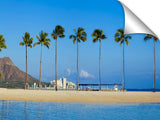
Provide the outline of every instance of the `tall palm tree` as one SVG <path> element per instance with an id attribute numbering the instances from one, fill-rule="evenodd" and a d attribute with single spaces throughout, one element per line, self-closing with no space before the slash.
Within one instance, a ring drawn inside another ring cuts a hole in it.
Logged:
<path id="1" fill-rule="evenodd" d="M 28 75 L 27 70 L 27 47 L 28 47 L 32 48 L 33 38 L 34 37 L 30 37 L 30 33 L 26 32 L 22 38 L 23 38 L 23 42 L 18 43 L 20 44 L 18 45 L 23 46 L 25 45 L 26 51 L 26 75 L 25 86 L 25 90 L 27 87 L 27 79 Z"/>
<path id="2" fill-rule="evenodd" d="M 51 34 L 51 36 L 52 36 L 55 41 L 56 39 L 56 43 L 55 52 L 56 52 L 55 57 L 55 73 L 56 87 L 56 92 L 57 90 L 57 38 L 59 37 L 60 38 L 64 38 L 65 37 L 64 32 L 65 31 L 63 27 L 59 25 L 57 25 Z"/>
<path id="3" fill-rule="evenodd" d="M 39 90 L 41 87 L 41 71 L 42 57 L 42 49 L 43 45 L 47 47 L 49 50 L 50 45 L 51 47 L 50 40 L 48 37 L 47 39 L 48 33 L 44 32 L 41 30 L 41 32 L 40 31 L 39 36 L 36 35 L 37 40 L 38 38 L 38 42 L 34 43 L 33 47 L 38 46 L 36 45 L 41 45 L 41 51 L 40 64 L 40 75 L 39 86 Z"/>
<path id="4" fill-rule="evenodd" d="M 154 74 L 153 87 L 153 92 L 155 92 L 155 42 L 157 42 L 158 38 L 149 34 L 145 34 L 147 35 L 144 37 L 144 41 L 149 41 L 147 40 L 153 39 L 154 49 Z"/>
<path id="5" fill-rule="evenodd" d="M 82 41 L 85 42 L 87 39 L 87 34 L 83 28 L 79 27 L 78 30 L 74 29 L 75 34 L 73 36 L 73 34 L 68 37 L 71 39 L 73 39 L 73 43 L 74 45 L 76 41 L 77 43 L 77 90 L 79 90 L 79 80 L 78 76 L 79 78 L 78 72 L 79 74 L 79 67 L 78 62 L 79 52 L 78 43 Z"/>
<path id="6" fill-rule="evenodd" d="M 125 35 L 123 29 L 118 29 L 116 33 L 115 34 L 115 42 L 120 42 L 120 45 L 123 44 L 123 85 L 122 90 L 124 91 L 125 86 L 124 83 L 125 85 L 124 74 L 124 46 L 125 42 L 128 47 L 129 43 L 128 39 L 129 39 L 133 38 L 132 37 L 128 35 Z"/>
<path id="7" fill-rule="evenodd" d="M 101 40 L 106 39 L 108 38 L 103 34 L 103 30 L 97 29 L 96 28 L 92 34 L 92 37 L 95 37 L 93 39 L 93 43 L 97 42 L 98 40 L 99 42 L 99 90 L 101 90 L 101 86 L 100 73 L 100 66 L 101 52 Z"/>
<path id="8" fill-rule="evenodd" d="M 7 47 L 5 43 L 5 38 L 4 40 L 3 35 L 0 34 L 0 51 L 1 53 L 2 49 L 7 49 Z M 2 77 L 1 73 L 0 72 L 0 77 Z"/>

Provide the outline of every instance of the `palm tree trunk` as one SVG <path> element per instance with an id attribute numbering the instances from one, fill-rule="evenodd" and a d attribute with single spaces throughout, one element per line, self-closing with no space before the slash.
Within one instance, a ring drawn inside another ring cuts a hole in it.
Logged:
<path id="1" fill-rule="evenodd" d="M 79 80 L 78 75 L 79 71 L 78 70 L 79 70 L 78 66 L 79 68 L 78 63 L 79 52 L 78 45 L 78 40 L 77 38 L 77 92 L 79 89 Z"/>
<path id="2" fill-rule="evenodd" d="M 123 85 L 122 89 L 124 92 L 124 41 L 123 44 Z"/>
<path id="3" fill-rule="evenodd" d="M 154 42 L 154 75 L 153 88 L 153 92 L 155 92 L 155 40 Z"/>
<path id="4" fill-rule="evenodd" d="M 99 40 L 99 92 L 101 90 L 101 86 L 100 73 L 100 65 L 101 53 L 101 40 Z"/>
<path id="5" fill-rule="evenodd" d="M 41 51 L 40 64 L 40 74 L 39 87 L 39 91 L 41 87 L 41 71 L 42 59 L 42 43 L 41 46 Z"/>
<path id="6" fill-rule="evenodd" d="M 55 53 L 55 74 L 56 86 L 56 92 L 57 90 L 57 40 L 56 38 L 56 42 Z"/>
<path id="7" fill-rule="evenodd" d="M 26 47 L 26 74 L 25 87 L 25 91 L 27 88 L 27 79 L 28 75 L 27 74 L 27 44 Z"/>

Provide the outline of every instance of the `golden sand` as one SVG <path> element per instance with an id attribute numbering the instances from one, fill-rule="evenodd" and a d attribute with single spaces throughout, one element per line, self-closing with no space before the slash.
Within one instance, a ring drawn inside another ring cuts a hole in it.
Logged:
<path id="1" fill-rule="evenodd" d="M 32 90 L 14 89 L 10 89 L 0 88 L 0 100 L 9 100 L 28 101 L 37 101 L 56 102 L 74 102 L 99 103 L 109 103 L 114 102 L 112 103 L 133 102 L 138 102 L 142 103 L 153 102 L 160 102 L 160 92 L 154 92 L 156 93 L 150 92 L 122 92 L 96 91 L 60 91 L 42 90 Z"/>

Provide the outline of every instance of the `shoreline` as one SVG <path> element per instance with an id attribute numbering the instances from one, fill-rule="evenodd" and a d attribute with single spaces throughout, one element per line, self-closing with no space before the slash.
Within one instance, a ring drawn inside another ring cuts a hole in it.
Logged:
<path id="1" fill-rule="evenodd" d="M 42 90 L 32 90 L 16 89 L 12 89 L 0 88 L 0 100 L 7 100 L 26 101 L 30 101 L 49 102 L 61 102 L 88 103 L 156 103 L 160 102 L 160 92 L 154 92 L 156 93 L 150 92 L 123 92 L 105 91 L 60 91 Z"/>

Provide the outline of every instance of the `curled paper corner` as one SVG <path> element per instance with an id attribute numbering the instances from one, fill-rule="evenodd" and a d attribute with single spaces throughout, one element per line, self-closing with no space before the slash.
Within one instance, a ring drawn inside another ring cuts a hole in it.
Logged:
<path id="1" fill-rule="evenodd" d="M 128 7 L 119 0 L 118 0 L 121 4 L 124 10 L 125 20 L 124 34 L 132 34 L 141 33 L 150 34 L 158 38 L 159 39 L 157 35 L 145 24 L 144 23 L 144 22 L 137 17 Z"/>

